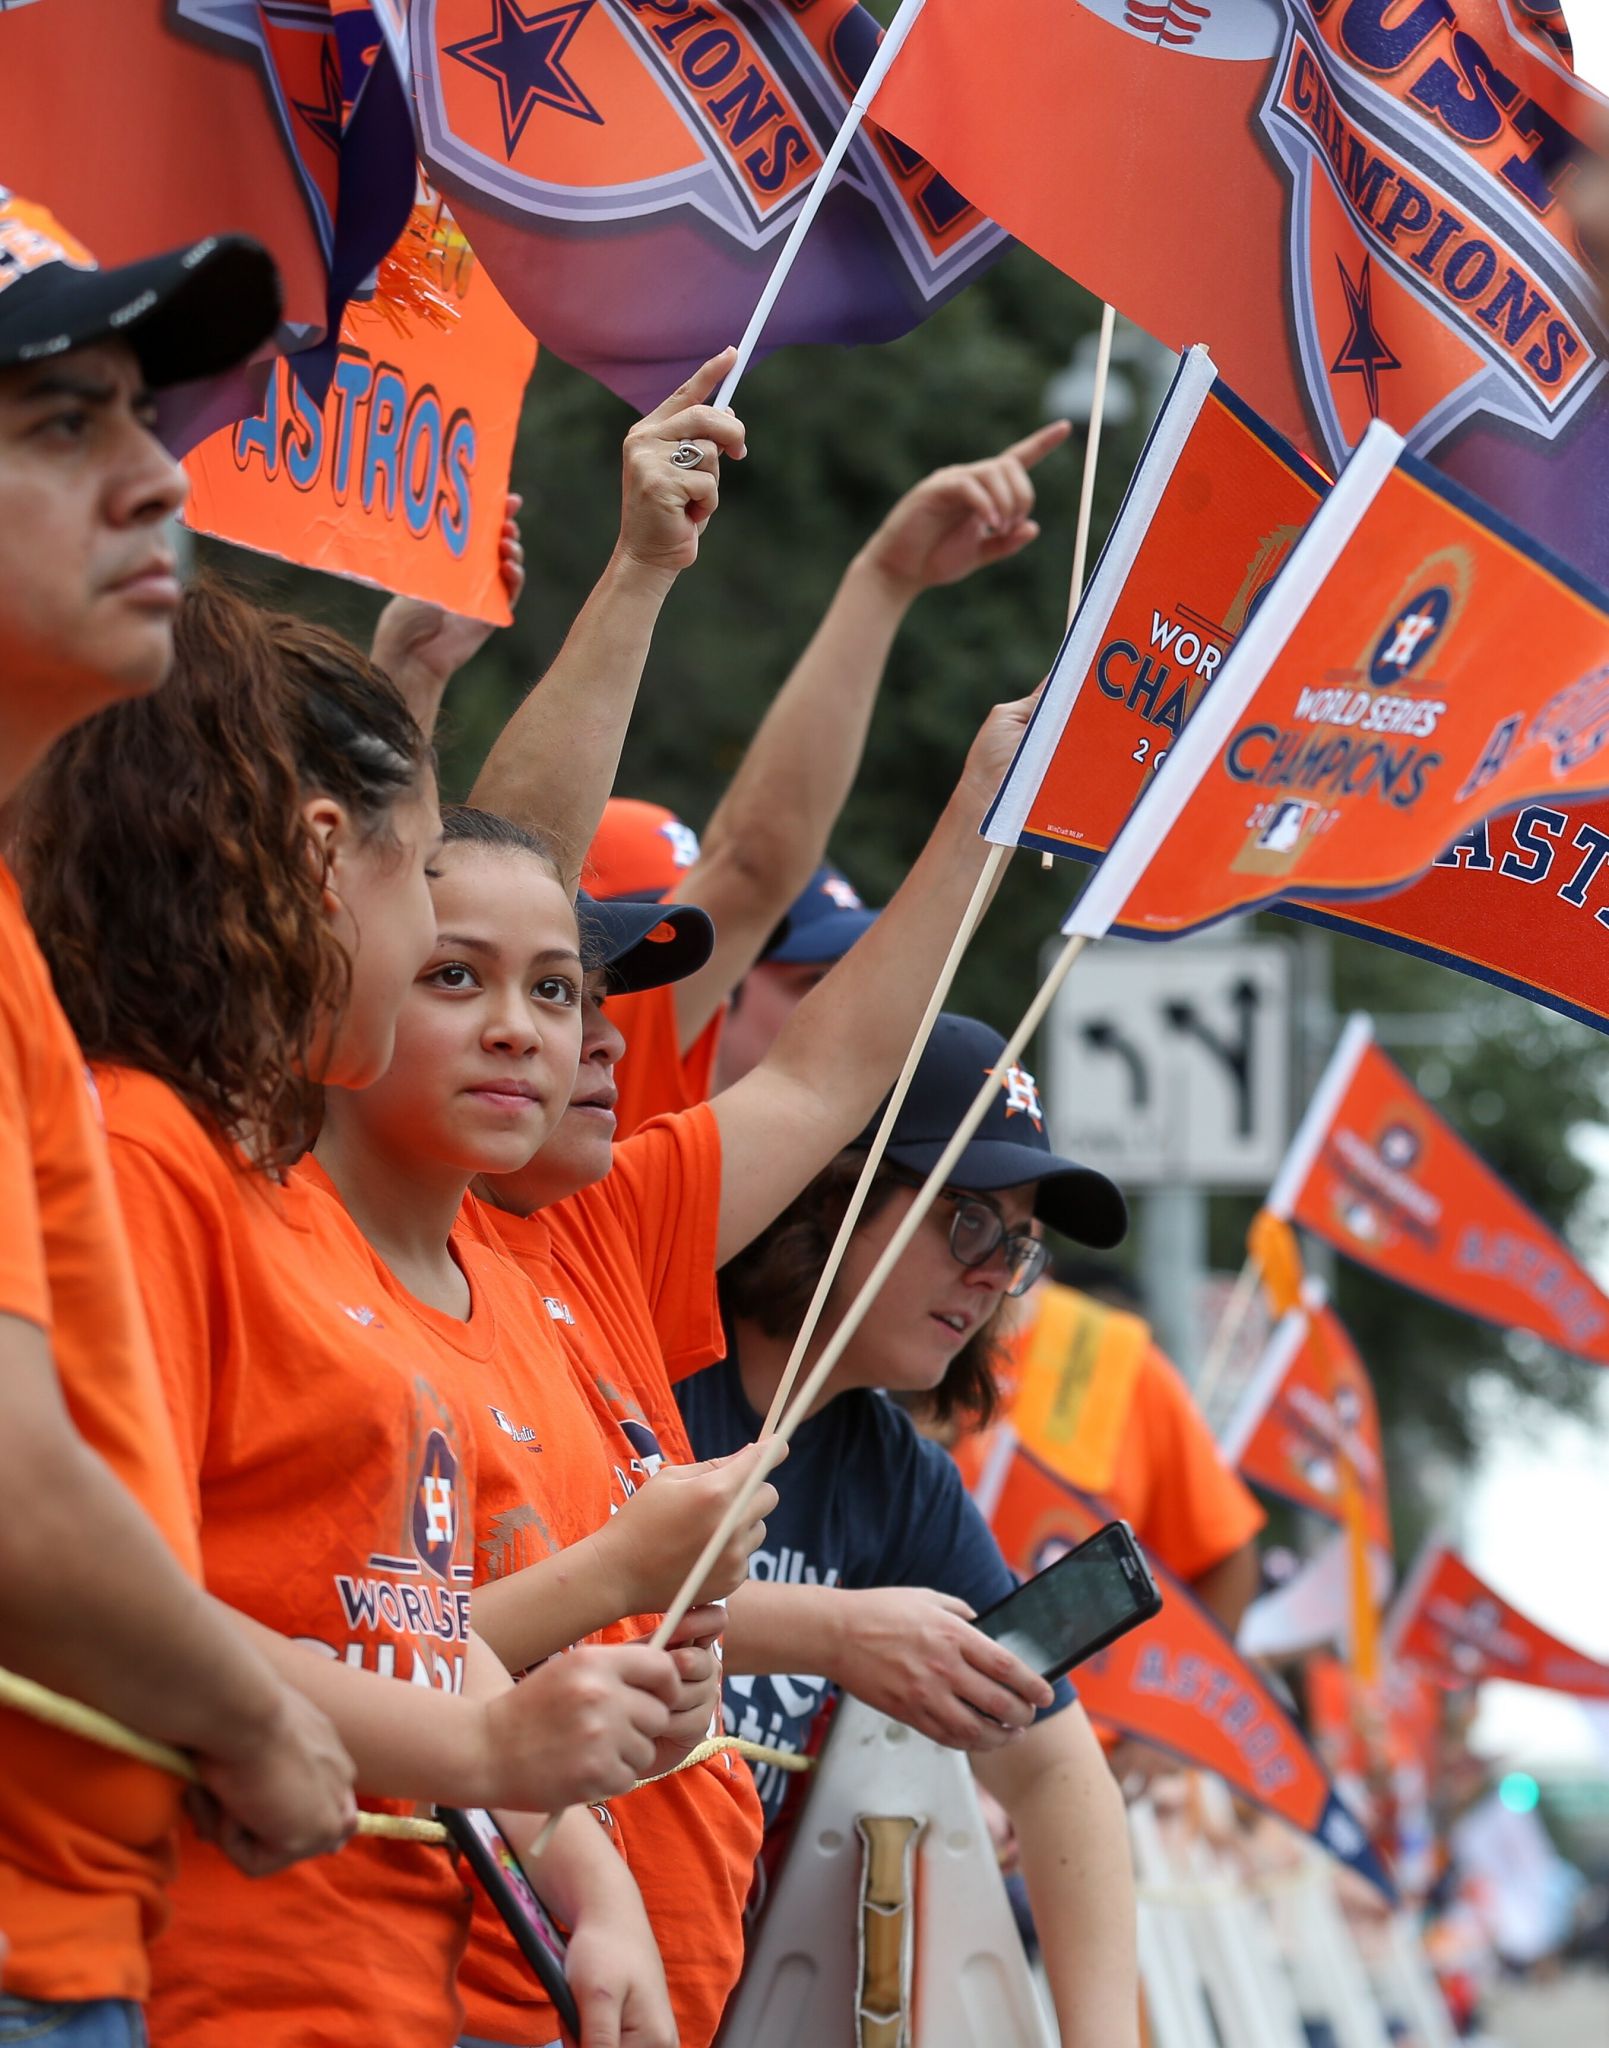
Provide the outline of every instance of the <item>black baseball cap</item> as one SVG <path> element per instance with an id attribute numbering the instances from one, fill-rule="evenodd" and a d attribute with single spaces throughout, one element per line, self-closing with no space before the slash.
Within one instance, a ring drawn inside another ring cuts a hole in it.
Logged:
<path id="1" fill-rule="evenodd" d="M 635 993 L 676 982 L 696 972 L 710 959 L 714 944 L 714 922 L 700 907 L 623 898 L 602 901 L 581 890 L 575 903 L 584 959 L 588 967 L 607 967 L 612 988 L 621 993 Z"/>
<path id="2" fill-rule="evenodd" d="M 1038 1181 L 1034 1214 L 1054 1230 L 1095 1249 L 1111 1249 L 1123 1240 L 1129 1222 L 1124 1198 L 1114 1183 L 1098 1172 L 1053 1152 L 1037 1084 L 1027 1069 L 1013 1065 L 949 1178 L 952 1187 L 982 1193 Z M 897 1119 L 885 1156 L 891 1163 L 924 1178 L 938 1162 L 987 1073 L 997 1065 L 1006 1041 L 987 1024 L 946 1012 L 938 1018 Z M 855 1144 L 869 1149 L 888 1099 Z"/>
<path id="3" fill-rule="evenodd" d="M 121 339 L 133 349 L 152 390 L 207 378 L 241 365 L 273 333 L 281 314 L 281 291 L 273 259 L 261 245 L 245 236 L 216 236 L 115 268 L 101 269 L 89 251 L 44 208 L 0 186 L 0 368 L 42 361 L 109 339 Z"/>
<path id="4" fill-rule="evenodd" d="M 770 963 L 825 965 L 841 959 L 875 921 L 878 913 L 866 905 L 843 871 L 830 863 L 820 867 L 792 905 L 762 957 Z"/>

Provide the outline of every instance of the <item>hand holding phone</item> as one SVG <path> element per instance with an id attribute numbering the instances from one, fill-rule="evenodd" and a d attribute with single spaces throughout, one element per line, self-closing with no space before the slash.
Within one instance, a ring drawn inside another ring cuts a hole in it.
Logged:
<path id="1" fill-rule="evenodd" d="M 1059 1677 L 1159 1611 L 1162 1598 L 1129 1525 L 1117 1519 L 1062 1556 L 977 1619 L 974 1625 L 1049 1680 Z"/>

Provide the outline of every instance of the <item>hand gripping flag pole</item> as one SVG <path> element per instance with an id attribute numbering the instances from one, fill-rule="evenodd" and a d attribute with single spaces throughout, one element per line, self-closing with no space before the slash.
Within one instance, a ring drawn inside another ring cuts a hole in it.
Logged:
<path id="1" fill-rule="evenodd" d="M 717 408 L 729 406 L 810 229 L 862 123 L 870 103 L 925 4 L 925 0 L 904 0 L 887 28 L 841 126 L 798 213 L 740 341 L 736 359 L 712 401 Z"/>
<path id="2" fill-rule="evenodd" d="M 970 941 L 988 907 L 1010 848 L 996 843 L 991 850 L 875 1134 L 764 1421 L 761 1440 L 775 1432 L 802 1365 L 916 1071 Z M 1069 627 L 1085 586 L 1096 474 L 1115 327 L 1115 309 L 1108 303 L 1103 308 L 1081 482 L 1068 611 Z M 1054 862 L 1048 853 L 1042 859 L 1047 870 Z"/>

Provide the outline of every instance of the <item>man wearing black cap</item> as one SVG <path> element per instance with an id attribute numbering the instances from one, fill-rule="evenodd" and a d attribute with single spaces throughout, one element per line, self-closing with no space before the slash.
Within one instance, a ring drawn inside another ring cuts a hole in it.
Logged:
<path id="1" fill-rule="evenodd" d="M 339 1844 L 353 1828 L 352 1767 L 326 1719 L 280 1681 L 201 1590 L 194 1531 L 84 1065 L 52 991 L 9 871 L 0 863 L 0 1431 L 7 1452 L 6 1509 L 0 1517 L 0 1659 L 191 1755 L 206 1795 L 196 1814 L 245 1869 L 266 1871 Z M 272 261 L 254 243 L 223 237 L 107 272 L 43 209 L 0 189 L 0 802 L 65 730 L 114 701 L 159 687 L 168 668 L 179 589 L 167 525 L 185 498 L 185 478 L 152 433 L 156 392 L 234 367 L 272 332 L 280 301 Z M 6 1711 L 0 1729 L 0 1928 L 7 1938 L 0 2039 L 48 2037 L 54 2048 L 120 2048 L 144 2040 L 137 2002 L 148 1987 L 145 1944 L 159 1927 L 181 1787 L 171 1778 Z"/>

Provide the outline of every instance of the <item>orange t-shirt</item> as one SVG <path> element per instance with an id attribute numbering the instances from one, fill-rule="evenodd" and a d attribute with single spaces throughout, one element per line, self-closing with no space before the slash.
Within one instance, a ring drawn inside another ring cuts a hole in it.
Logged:
<path id="1" fill-rule="evenodd" d="M 600 1402 L 558 1342 L 552 1313 L 528 1278 L 471 1218 L 453 1236 L 453 1249 L 472 1293 L 468 1320 L 438 1311 L 411 1294 L 367 1245 L 375 1299 L 384 1299 L 386 1314 L 410 1325 L 467 1416 L 476 1444 L 474 1571 L 476 1583 L 504 1577 L 581 1541 L 606 1523 L 614 1509 L 613 1463 L 600 1439 Z M 476 1887 L 470 1945 L 461 1965 L 460 1990 L 467 2006 L 466 2034 L 512 2044 L 547 2044 L 559 2036 L 558 2018 L 500 1917 Z M 318 1189 L 320 1200 L 336 1207 L 340 1198 L 316 1159 L 300 1165 L 296 1178 Z"/>
<path id="2" fill-rule="evenodd" d="M 115 1169 L 137 1248 L 136 1262 L 200 1526 L 207 1585 L 219 1598 L 316 1653 L 414 1684 L 461 1688 L 469 1622 L 475 1448 L 463 1407 L 416 1337 L 375 1286 L 369 1249 L 338 1205 L 297 1182 L 278 1187 L 231 1157 L 169 1088 L 144 1074 L 110 1068 L 100 1075 Z M 190 1840 L 182 1852 L 170 1932 L 153 1953 L 152 2034 L 172 2048 L 345 2048 L 382 2030 L 388 2048 L 447 2048 L 462 2021 L 453 1979 L 470 1918 L 467 1889 L 442 1849 L 367 1839 L 258 1883 L 244 1878 L 215 1848 Z"/>
<path id="3" fill-rule="evenodd" d="M 136 1497 L 187 1570 L 199 1574 L 199 1554 L 120 1215 L 92 1084 L 30 931 L 10 872 L 0 865 L 0 1309 L 45 1331 L 69 1414 L 80 1434 Z M 40 2000 L 141 1999 L 149 1985 L 146 1943 L 163 1924 L 182 1794 L 174 1779 L 0 1709 L 0 1927 L 9 1945 L 2 1972 L 6 1992 Z"/>
<path id="4" fill-rule="evenodd" d="M 1141 1347 L 1109 1478 L 1100 1491 L 1101 1500 L 1132 1526 L 1144 1547 L 1178 1578 L 1191 1581 L 1228 1557 L 1258 1534 L 1266 1519 L 1253 1494 L 1224 1459 L 1184 1379 L 1153 1340 Z M 1016 1404 L 1034 1325 L 1032 1296 L 1028 1313 L 1007 1342 L 1007 1361 L 1001 1376 L 1005 1400 L 1003 1420 L 1017 1421 Z M 970 1485 L 975 1482 L 988 1453 L 988 1436 L 967 1438 L 957 1449 L 957 1459 Z M 1072 1290 L 1060 1289 L 1061 1297 L 1077 1299 Z M 1037 1448 L 1030 1435 L 1023 1436 L 1030 1450 Z"/>
<path id="5" fill-rule="evenodd" d="M 701 1369 L 725 1352 L 714 1285 L 721 1163 L 718 1127 L 707 1106 L 658 1121 L 616 1150 L 613 1171 L 597 1185 L 530 1218 L 516 1219 L 477 1205 L 475 1221 L 506 1245 L 546 1299 L 555 1329 L 607 1409 L 615 1506 L 649 1478 L 661 1461 L 693 1461 L 669 1381 Z M 763 1830 L 760 1807 L 747 1766 L 725 1754 L 613 1802 L 623 1826 L 623 1845 L 659 1943 L 684 2048 L 707 2048 L 743 1962 L 742 1915 Z M 470 2033 L 501 2041 L 531 2039 L 506 2032 L 508 2014 L 480 1996 L 480 1956 L 473 1949 L 462 1974 Z M 658 1618 L 646 1615 L 609 1634 L 646 1634 Z"/>
<path id="6" fill-rule="evenodd" d="M 623 1141 L 654 1117 L 691 1108 L 709 1099 L 715 1055 L 726 1007 L 723 1003 L 685 1053 L 680 1049 L 673 984 L 634 993 L 610 996 L 607 1006 L 609 1018 L 621 1030 L 627 1048 L 613 1070 L 618 1092 L 616 1138 Z"/>

